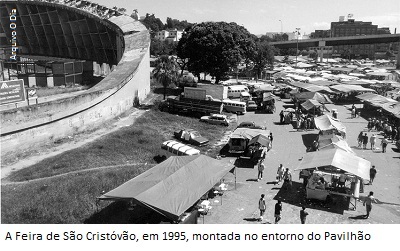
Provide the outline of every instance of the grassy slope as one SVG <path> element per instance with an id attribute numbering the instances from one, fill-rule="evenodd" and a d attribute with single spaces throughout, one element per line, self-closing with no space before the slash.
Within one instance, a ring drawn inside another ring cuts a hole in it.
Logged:
<path id="1" fill-rule="evenodd" d="M 191 128 L 197 130 L 204 136 L 210 140 L 210 146 L 219 139 L 228 128 L 198 122 L 198 119 L 164 113 L 154 110 L 150 110 L 137 120 L 133 125 L 123 128 L 81 148 L 71 150 L 57 156 L 46 159 L 30 167 L 13 173 L 9 180 L 16 181 L 22 181 L 68 173 L 72 171 L 81 170 L 106 166 L 142 163 L 149 163 L 149 165 L 136 165 L 94 170 L 52 178 L 45 180 L 33 181 L 21 184 L 3 185 L 1 191 L 2 213 L 1 218 L 3 223 L 81 223 L 96 212 L 95 199 L 103 191 L 108 191 L 143 172 L 155 164 L 153 159 L 163 141 L 172 137 L 172 132 L 180 128 Z M 203 146 L 200 151 L 205 152 L 208 148 Z"/>
<path id="2" fill-rule="evenodd" d="M 91 171 L 78 174 L 71 174 L 46 180 L 34 181 L 28 183 L 11 185 L 3 185 L 1 190 L 2 208 L 1 222 L 4 224 L 17 223 L 36 224 L 55 223 L 74 224 L 81 223 L 96 212 L 96 197 L 100 196 L 103 191 L 108 191 L 116 187 L 135 176 L 148 169 L 150 166 L 141 165 L 139 166 L 131 166 L 101 170 Z M 99 204 L 104 207 L 109 203 L 106 202 Z"/>

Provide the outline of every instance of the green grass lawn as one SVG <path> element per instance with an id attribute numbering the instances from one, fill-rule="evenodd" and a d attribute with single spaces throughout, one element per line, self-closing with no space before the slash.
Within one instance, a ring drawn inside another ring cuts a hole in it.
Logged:
<path id="1" fill-rule="evenodd" d="M 66 224 L 75 224 L 82 223 L 103 207 L 107 206 L 110 202 L 101 202 L 100 207 L 96 207 L 96 198 L 102 194 L 102 192 L 107 192 L 141 173 L 152 166 L 146 165 L 133 165 L 131 166 L 91 170 L 77 174 L 69 174 L 44 180 L 33 181 L 21 184 L 16 184 L 2 185 L 1 194 L 1 201 L 2 205 L 1 216 L 1 222 L 4 224 L 57 224 L 61 223 Z"/>
<path id="2" fill-rule="evenodd" d="M 95 198 L 101 195 L 102 190 L 106 192 L 145 171 L 156 164 L 153 158 L 158 152 L 162 142 L 173 137 L 173 131 L 183 128 L 190 128 L 199 131 L 202 135 L 210 140 L 210 146 L 222 137 L 225 131 L 234 128 L 235 124 L 228 127 L 212 125 L 205 123 L 201 123 L 198 119 L 165 113 L 155 110 L 150 110 L 137 119 L 133 125 L 122 128 L 80 148 L 74 149 L 44 160 L 30 167 L 12 173 L 7 180 L 14 181 L 31 181 L 27 183 L 2 185 L 1 194 L 1 201 L 2 205 L 1 216 L 2 223 L 81 223 L 96 212 Z M 214 157 L 220 149 L 215 149 L 207 154 Z M 86 170 L 105 166 L 117 166 L 109 168 Z M 209 146 L 199 148 L 203 153 L 207 151 Z M 46 177 L 51 178 L 40 180 L 33 180 Z M 77 173 L 69 173 L 73 171 L 82 171 Z"/>

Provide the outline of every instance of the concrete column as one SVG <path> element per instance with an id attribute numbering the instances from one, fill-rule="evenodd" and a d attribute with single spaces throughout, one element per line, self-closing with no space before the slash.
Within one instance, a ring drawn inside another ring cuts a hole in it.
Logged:
<path id="1" fill-rule="evenodd" d="M 318 47 L 318 55 L 320 59 L 321 64 L 323 61 L 323 55 L 324 57 L 323 49 L 320 47 Z"/>
<path id="2" fill-rule="evenodd" d="M 108 64 L 104 63 L 101 65 L 101 72 L 102 74 L 100 75 L 104 76 L 107 76 L 110 72 L 110 66 Z"/>
<path id="3" fill-rule="evenodd" d="M 101 74 L 101 69 L 100 65 L 96 62 L 93 62 L 93 75 L 98 76 L 102 75 Z"/>
<path id="4" fill-rule="evenodd" d="M 321 39 L 318 43 L 318 54 L 320 57 L 320 62 L 323 62 L 323 49 L 326 45 L 326 41 L 322 40 Z"/>

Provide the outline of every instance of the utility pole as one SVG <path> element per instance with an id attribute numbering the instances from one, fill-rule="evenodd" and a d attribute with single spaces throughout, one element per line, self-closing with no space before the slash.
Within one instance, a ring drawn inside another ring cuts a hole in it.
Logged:
<path id="1" fill-rule="evenodd" d="M 298 40 L 300 32 L 299 34 L 299 32 L 300 28 L 296 28 L 296 32 L 295 30 L 297 36 L 296 51 L 296 66 L 297 68 L 297 63 L 298 49 Z"/>

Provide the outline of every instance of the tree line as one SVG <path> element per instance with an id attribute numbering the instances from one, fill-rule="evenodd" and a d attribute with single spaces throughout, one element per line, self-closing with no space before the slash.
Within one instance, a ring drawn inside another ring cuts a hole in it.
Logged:
<path id="1" fill-rule="evenodd" d="M 269 44 L 270 42 L 283 40 L 288 38 L 287 34 L 278 34 L 272 38 L 265 36 L 258 37 L 252 34 L 244 27 L 232 22 L 205 22 L 192 24 L 186 21 L 180 21 L 176 19 L 168 18 L 165 24 L 153 14 L 147 14 L 145 18 L 142 22 L 152 33 L 165 29 L 173 29 L 184 30 L 181 39 L 177 42 L 160 41 L 152 38 L 150 49 L 150 53 L 158 58 L 153 73 L 155 78 L 166 88 L 177 80 L 182 75 L 184 70 L 188 70 L 200 79 L 200 74 L 209 75 L 215 80 L 215 85 L 226 79 L 231 75 L 237 75 L 242 72 L 250 73 L 252 77 L 261 78 L 263 70 L 273 70 L 274 55 L 279 55 L 279 50 Z"/>

